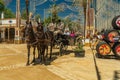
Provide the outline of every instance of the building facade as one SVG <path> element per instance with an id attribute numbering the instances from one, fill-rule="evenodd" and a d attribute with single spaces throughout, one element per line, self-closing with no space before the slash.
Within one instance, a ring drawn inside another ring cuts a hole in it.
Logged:
<path id="1" fill-rule="evenodd" d="M 16 41 L 20 41 L 22 39 L 22 35 L 21 34 L 20 29 L 25 26 L 25 20 L 20 20 L 20 27 L 17 27 L 16 24 L 16 19 L 1 19 L 0 22 L 0 40 L 3 41 L 7 42 L 5 41 L 10 42 L 14 43 L 12 42 L 16 43 Z"/>

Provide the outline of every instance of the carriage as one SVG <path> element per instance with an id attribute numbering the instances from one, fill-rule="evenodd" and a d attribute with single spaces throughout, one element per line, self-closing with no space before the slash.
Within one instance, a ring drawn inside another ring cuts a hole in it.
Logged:
<path id="1" fill-rule="evenodd" d="M 54 47 L 59 49 L 59 55 L 61 55 L 67 50 L 69 43 L 69 36 L 64 34 L 59 33 L 55 35 L 54 36 Z"/>

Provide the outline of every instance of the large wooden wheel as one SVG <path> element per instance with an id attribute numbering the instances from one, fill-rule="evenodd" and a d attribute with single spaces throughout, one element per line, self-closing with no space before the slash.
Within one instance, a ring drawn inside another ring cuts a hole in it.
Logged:
<path id="1" fill-rule="evenodd" d="M 115 55 L 115 56 L 120 58 L 120 43 L 115 43 L 113 47 L 113 52 Z"/>
<path id="2" fill-rule="evenodd" d="M 115 16 L 112 21 L 112 25 L 114 29 L 120 29 L 120 15 L 116 16 Z"/>
<path id="3" fill-rule="evenodd" d="M 107 40 L 109 42 L 115 42 L 114 38 L 118 36 L 119 36 L 119 32 L 116 30 L 110 30 L 106 32 L 105 33 L 105 40 Z"/>
<path id="4" fill-rule="evenodd" d="M 96 48 L 97 54 L 100 56 L 105 56 L 109 54 L 110 54 L 111 50 L 111 46 L 110 48 L 109 44 L 105 43 L 107 42 L 101 41 L 97 44 Z"/>
<path id="5" fill-rule="evenodd" d="M 67 50 L 68 46 L 69 45 L 66 45 L 62 42 L 60 42 L 59 49 L 59 55 L 61 55 L 61 57 L 66 50 Z"/>

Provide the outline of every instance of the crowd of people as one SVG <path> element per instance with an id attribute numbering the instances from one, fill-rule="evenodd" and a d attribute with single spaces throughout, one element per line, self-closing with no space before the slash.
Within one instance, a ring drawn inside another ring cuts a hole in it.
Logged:
<path id="1" fill-rule="evenodd" d="M 65 26 L 63 22 L 60 20 L 59 19 L 57 24 L 53 21 L 50 23 L 49 23 L 47 27 L 50 32 L 51 30 L 54 34 L 55 35 L 59 34 L 68 36 L 70 41 L 72 42 L 72 45 L 75 45 L 75 41 L 77 40 L 75 40 L 78 35 L 79 34 L 76 34 L 74 30 L 70 30 L 68 26 Z"/>

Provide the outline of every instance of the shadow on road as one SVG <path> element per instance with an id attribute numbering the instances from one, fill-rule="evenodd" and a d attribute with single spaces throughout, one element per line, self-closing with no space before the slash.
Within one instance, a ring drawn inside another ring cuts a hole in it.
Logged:
<path id="1" fill-rule="evenodd" d="M 34 65 L 39 65 L 43 64 L 46 65 L 50 65 L 51 63 L 52 62 L 57 59 L 57 58 L 59 55 L 60 57 L 59 52 L 53 52 L 52 54 L 52 58 L 51 59 L 47 58 L 46 59 L 44 63 L 44 61 L 40 61 L 42 60 L 36 58 L 35 62 L 31 63 Z M 68 50 L 64 52 L 63 55 L 60 56 L 66 55 L 67 55 L 73 52 L 72 50 Z"/>
<path id="2" fill-rule="evenodd" d="M 99 69 L 97 65 L 97 64 L 94 51 L 93 50 L 94 49 L 90 49 L 92 50 L 93 57 L 94 62 L 96 71 L 97 76 L 97 80 L 101 80 L 101 77 Z"/>
<path id="3" fill-rule="evenodd" d="M 120 60 L 120 58 L 115 56 L 116 55 L 107 55 L 99 57 L 97 55 L 97 53 L 95 53 L 95 55 L 97 58 L 102 59 L 113 59 Z"/>

